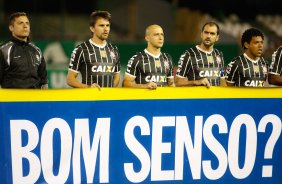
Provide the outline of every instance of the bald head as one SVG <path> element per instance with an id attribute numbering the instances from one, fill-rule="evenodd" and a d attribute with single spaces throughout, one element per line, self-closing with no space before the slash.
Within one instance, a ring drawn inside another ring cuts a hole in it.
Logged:
<path id="1" fill-rule="evenodd" d="M 145 36 L 146 36 L 150 35 L 153 31 L 153 30 L 157 29 L 161 29 L 162 31 L 162 29 L 159 25 L 153 24 L 154 25 L 150 25 L 146 28 L 145 32 Z"/>
<path id="2" fill-rule="evenodd" d="M 155 25 L 155 24 L 147 27 L 145 33 L 145 40 L 147 41 L 149 49 L 150 48 L 154 48 L 159 49 L 163 46 L 164 40 L 164 35 L 163 30 L 159 25 Z"/>

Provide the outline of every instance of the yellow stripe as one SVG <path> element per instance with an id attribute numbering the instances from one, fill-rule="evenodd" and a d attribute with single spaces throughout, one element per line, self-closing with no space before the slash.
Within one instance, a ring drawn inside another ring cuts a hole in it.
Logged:
<path id="1" fill-rule="evenodd" d="M 212 87 L 208 89 L 204 87 L 176 87 L 174 88 L 165 87 L 161 88 L 157 88 L 156 90 L 139 89 L 119 88 L 111 89 L 113 88 L 104 88 L 100 91 L 97 89 L 59 89 L 37 90 L 26 90 L 4 89 L 0 89 L 0 102 L 9 102 L 32 101 L 82 101 L 117 100 L 129 100 L 156 99 L 197 99 L 220 98 L 282 98 L 282 88 L 264 88 L 260 89 L 256 88 L 248 88 L 216 87 Z"/>

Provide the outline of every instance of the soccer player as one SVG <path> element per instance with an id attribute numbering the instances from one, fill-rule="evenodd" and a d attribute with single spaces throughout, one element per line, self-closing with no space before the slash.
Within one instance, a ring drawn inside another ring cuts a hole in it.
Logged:
<path id="1" fill-rule="evenodd" d="M 170 55 L 166 53 L 161 52 L 161 49 L 164 43 L 164 33 L 162 28 L 158 25 L 151 25 L 146 28 L 145 35 L 145 39 L 147 42 L 147 47 L 144 51 L 139 52 L 130 59 L 127 65 L 127 70 L 126 70 L 123 82 L 123 86 L 126 87 L 140 88 L 155 89 L 159 86 L 174 86 L 173 68 L 172 59 Z"/>
<path id="2" fill-rule="evenodd" d="M 120 65 L 119 52 L 117 47 L 107 42 L 108 37 L 110 32 L 110 28 L 111 16 L 109 12 L 105 11 L 94 11 L 90 16 L 90 31 L 92 32 L 92 36 L 89 40 L 82 43 L 76 47 L 73 51 L 71 56 L 67 78 L 67 84 L 72 87 L 79 88 L 86 88 L 93 87 L 91 88 L 112 87 L 116 87 L 119 85 L 120 75 Z M 77 78 L 79 71 L 82 77 L 82 83 Z"/>
<path id="3" fill-rule="evenodd" d="M 226 80 L 221 80 L 224 75 L 224 61 L 222 52 L 214 48 L 214 44 L 218 41 L 219 37 L 219 26 L 214 22 L 208 22 L 203 25 L 201 33 L 201 41 L 200 45 L 195 46 L 186 50 L 181 56 L 179 60 L 175 83 L 177 87 L 178 86 L 200 86 L 202 85 L 207 87 L 224 85 Z"/>
<path id="4" fill-rule="evenodd" d="M 263 87 L 266 79 L 267 74 L 267 70 L 266 63 L 263 57 L 261 57 L 263 50 L 264 35 L 261 31 L 255 28 L 251 28 L 244 31 L 242 35 L 241 40 L 241 45 L 244 49 L 244 53 L 239 56 L 234 58 L 228 65 L 226 69 L 227 79 L 227 85 L 230 86 L 256 87 Z"/>
<path id="5" fill-rule="evenodd" d="M 273 53 L 272 58 L 272 62 L 270 66 L 270 70 L 268 76 L 268 80 L 269 84 L 280 86 L 282 86 L 282 46 L 281 46 Z"/>
<path id="6" fill-rule="evenodd" d="M 40 49 L 30 42 L 29 36 L 30 34 L 30 24 L 29 19 L 26 13 L 22 12 L 16 12 L 11 14 L 9 20 L 9 29 L 12 35 L 11 39 L 0 46 L 0 84 L 2 88 L 48 88 L 47 79 L 47 73 L 45 60 Z"/>

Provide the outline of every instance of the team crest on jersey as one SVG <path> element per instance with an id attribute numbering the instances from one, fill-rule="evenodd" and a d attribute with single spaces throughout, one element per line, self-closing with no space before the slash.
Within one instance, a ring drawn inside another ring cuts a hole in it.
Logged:
<path id="1" fill-rule="evenodd" d="M 169 69 L 170 65 L 169 67 L 169 63 L 166 59 L 164 62 L 165 69 Z"/>
<path id="2" fill-rule="evenodd" d="M 100 50 L 100 53 L 101 57 L 106 58 L 107 56 L 107 54 L 105 50 Z"/>
<path id="3" fill-rule="evenodd" d="M 216 60 L 217 64 L 221 64 L 222 63 L 221 58 L 218 54 L 216 57 Z"/>
<path id="4" fill-rule="evenodd" d="M 213 63 L 214 61 L 213 56 L 207 56 L 207 59 L 209 63 Z"/>
<path id="5" fill-rule="evenodd" d="M 155 60 L 155 66 L 159 68 L 161 67 L 161 63 L 160 60 Z"/>
<path id="6" fill-rule="evenodd" d="M 269 73 L 267 71 L 267 67 L 265 66 L 263 66 L 263 73 L 265 74 Z"/>
<path id="7" fill-rule="evenodd" d="M 110 50 L 110 58 L 111 56 L 112 60 L 116 60 L 116 56 L 114 52 L 115 51 Z"/>

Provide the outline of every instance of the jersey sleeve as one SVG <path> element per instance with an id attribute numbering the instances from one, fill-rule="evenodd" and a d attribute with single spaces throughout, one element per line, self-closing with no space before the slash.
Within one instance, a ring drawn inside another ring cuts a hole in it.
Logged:
<path id="1" fill-rule="evenodd" d="M 125 73 L 130 75 L 134 77 L 138 76 L 137 75 L 138 69 L 138 65 L 139 61 L 137 55 L 134 55 L 128 62 L 126 71 Z"/>
<path id="2" fill-rule="evenodd" d="M 173 63 L 172 58 L 169 54 L 168 56 L 169 66 L 169 71 L 167 75 L 168 78 L 173 78 L 174 77 L 173 70 Z"/>
<path id="3" fill-rule="evenodd" d="M 4 73 L 4 65 L 5 67 L 4 63 L 5 61 L 4 56 L 1 50 L 0 53 L 0 88 L 1 86 Z"/>
<path id="4" fill-rule="evenodd" d="M 179 76 L 183 77 L 187 77 L 188 70 L 190 61 L 190 56 L 188 52 L 183 53 L 180 57 L 180 58 L 178 62 L 178 67 L 176 75 Z"/>
<path id="5" fill-rule="evenodd" d="M 120 72 L 121 68 L 120 60 L 120 56 L 119 51 L 117 47 L 115 47 L 116 61 L 115 69 L 114 72 L 116 73 Z"/>
<path id="6" fill-rule="evenodd" d="M 281 46 L 273 53 L 272 57 L 272 61 L 270 67 L 270 72 L 271 74 L 280 75 L 282 72 L 282 46 Z"/>
<path id="7" fill-rule="evenodd" d="M 225 75 L 225 67 L 224 56 L 222 52 L 220 52 L 220 56 L 222 64 L 221 70 L 220 73 L 220 77 L 225 77 L 226 73 Z"/>
<path id="8" fill-rule="evenodd" d="M 231 83 L 236 83 L 234 82 L 238 79 L 238 75 L 236 75 L 236 74 L 238 70 L 238 63 L 237 65 L 236 60 L 233 60 L 227 65 L 226 70 L 226 77 L 227 81 Z"/>
<path id="9" fill-rule="evenodd" d="M 41 61 L 41 62 L 38 69 L 38 75 L 40 78 L 40 84 L 41 86 L 46 84 L 48 83 L 47 72 L 46 66 L 46 62 L 42 54 Z"/>
<path id="10" fill-rule="evenodd" d="M 82 60 L 83 62 L 83 55 L 82 48 L 79 46 L 77 46 L 72 52 L 69 65 L 69 69 L 74 71 L 77 72 L 78 72 L 79 69 L 79 65 L 80 67 Z"/>

